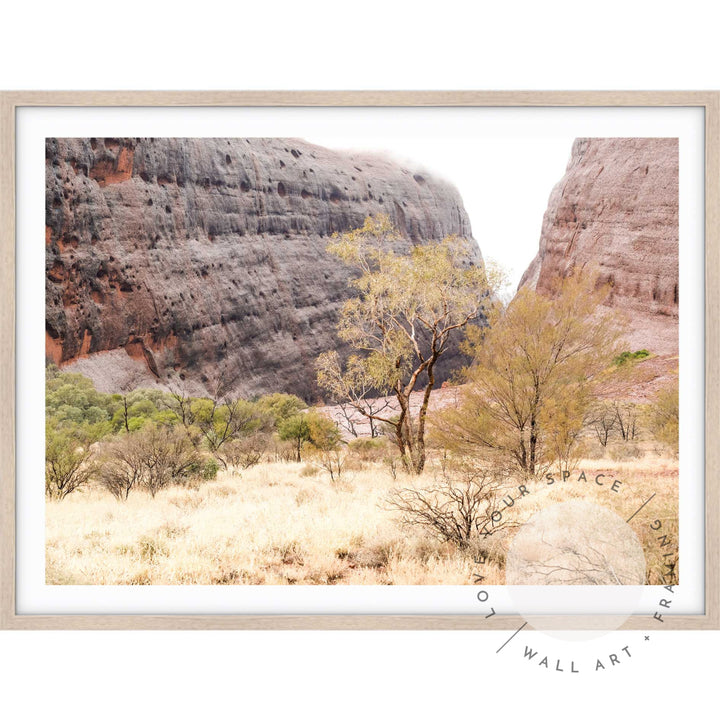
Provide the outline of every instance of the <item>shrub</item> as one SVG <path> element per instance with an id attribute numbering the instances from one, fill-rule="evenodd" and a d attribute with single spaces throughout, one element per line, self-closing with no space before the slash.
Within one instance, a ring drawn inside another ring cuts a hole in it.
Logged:
<path id="1" fill-rule="evenodd" d="M 634 352 L 624 351 L 613 359 L 613 364 L 618 367 L 630 362 L 646 359 L 650 355 L 649 351 L 645 349 L 642 349 Z"/>
<path id="2" fill-rule="evenodd" d="M 48 497 L 60 500 L 89 482 L 95 476 L 96 467 L 92 460 L 92 452 L 78 437 L 67 431 L 59 430 L 49 425 L 46 429 L 46 443 L 45 466 L 46 470 L 45 487 Z"/>
<path id="3" fill-rule="evenodd" d="M 615 461 L 622 461 L 640 458 L 644 455 L 643 451 L 636 443 L 630 442 L 625 442 L 623 443 L 609 445 L 608 448 L 610 458 Z"/>
<path id="4" fill-rule="evenodd" d="M 202 466 L 201 472 L 201 476 L 203 480 L 208 481 L 215 480 L 216 477 L 219 470 L 219 466 L 217 462 L 214 458 L 207 458 Z"/>
<path id="5" fill-rule="evenodd" d="M 145 470 L 145 461 L 142 448 L 136 435 L 123 434 L 107 443 L 101 465 L 100 480 L 103 486 L 118 500 L 126 500 L 131 490 L 141 483 Z"/>
<path id="6" fill-rule="evenodd" d="M 324 414 L 316 410 L 306 412 L 305 417 L 309 431 L 309 440 L 318 450 L 325 451 L 332 451 L 339 447 L 341 440 L 340 430 L 335 422 L 330 418 Z"/>
<path id="7" fill-rule="evenodd" d="M 134 433 L 121 435 L 110 443 L 102 467 L 101 482 L 117 499 L 126 499 L 133 488 L 140 486 L 146 488 L 154 498 L 159 490 L 172 483 L 180 483 L 192 478 L 202 477 L 206 471 L 199 453 L 186 433 L 178 428 L 159 427 L 150 424 Z"/>
<path id="8" fill-rule="evenodd" d="M 221 460 L 226 467 L 239 467 L 243 469 L 247 469 L 256 465 L 261 461 L 271 445 L 271 437 L 265 433 L 254 433 L 252 435 L 234 440 L 224 445 L 219 449 L 218 454 Z"/>
<path id="9" fill-rule="evenodd" d="M 309 440 L 311 456 L 314 463 L 329 473 L 331 482 L 339 481 L 345 466 L 345 457 L 341 449 L 341 442 L 340 431 L 335 421 L 318 411 L 312 410 L 306 413 L 306 420 L 309 430 Z"/>
<path id="10" fill-rule="evenodd" d="M 271 458 L 276 462 L 293 462 L 296 458 L 296 445 L 294 441 L 286 440 L 281 440 L 278 434 L 274 434 L 268 439 L 267 456 Z"/>
<path id="11" fill-rule="evenodd" d="M 396 455 L 392 451 L 391 444 L 387 438 L 374 438 L 365 437 L 352 440 L 348 445 L 348 449 L 349 453 L 364 462 L 383 462 L 391 455 Z"/>
<path id="12" fill-rule="evenodd" d="M 311 477 L 315 476 L 320 472 L 319 468 L 313 465 L 309 464 L 305 464 L 301 469 L 299 473 L 300 477 Z"/>
<path id="13" fill-rule="evenodd" d="M 343 453 L 339 447 L 328 449 L 323 449 L 312 447 L 309 454 L 312 462 L 318 467 L 324 470 L 329 474 L 331 482 L 335 482 L 340 480 L 346 465 L 346 459 Z"/>
<path id="14" fill-rule="evenodd" d="M 612 403 L 615 410 L 617 423 L 617 427 L 623 440 L 628 441 L 636 440 L 639 435 L 639 429 L 640 409 L 637 404 L 630 402 L 624 402 L 617 400 Z"/>
<path id="15" fill-rule="evenodd" d="M 225 445 L 241 438 L 247 437 L 272 427 L 272 419 L 268 412 L 261 409 L 254 403 L 240 399 L 231 399 L 226 397 L 221 400 L 208 398 L 195 399 L 191 405 L 191 412 L 193 419 L 193 423 L 203 435 L 207 447 L 223 465 L 223 449 Z"/>
<path id="16" fill-rule="evenodd" d="M 679 388 L 677 378 L 672 384 L 660 389 L 655 395 L 647 410 L 649 427 L 654 437 L 673 452 L 677 454 L 679 447 Z"/>
<path id="17" fill-rule="evenodd" d="M 434 486 L 426 488 L 404 488 L 391 491 L 387 498 L 387 507 L 399 513 L 401 523 L 407 526 L 419 526 L 442 541 L 451 543 L 462 549 L 466 549 L 475 542 L 514 525 L 503 512 L 508 505 L 499 498 L 505 487 L 504 482 L 487 471 L 467 468 L 459 478 L 447 477 Z"/>

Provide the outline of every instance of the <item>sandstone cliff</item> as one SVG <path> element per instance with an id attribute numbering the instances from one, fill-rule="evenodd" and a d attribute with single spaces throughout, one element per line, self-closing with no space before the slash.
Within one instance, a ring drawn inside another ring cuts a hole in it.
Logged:
<path id="1" fill-rule="evenodd" d="M 647 349 L 659 355 L 676 355 L 678 351 L 678 262 L 679 254 L 678 203 L 678 144 L 676 139 L 632 138 L 576 139 L 565 175 L 552 191 L 542 225 L 539 252 L 523 276 L 520 287 L 526 284 L 543 292 L 549 292 L 554 280 L 565 275 L 573 268 L 591 263 L 598 266 L 602 277 L 613 286 L 607 304 L 625 311 L 630 324 L 626 339 L 628 350 Z"/>
<path id="2" fill-rule="evenodd" d="M 313 359 L 322 351 L 339 346 L 334 332 L 339 310 L 348 295 L 348 269 L 324 251 L 328 235 L 360 226 L 368 214 L 389 213 L 409 246 L 455 233 L 472 244 L 475 262 L 482 261 L 458 192 L 449 184 L 375 156 L 339 153 L 295 139 L 48 139 L 46 146 L 46 356 L 57 364 L 90 375 L 100 390 L 111 391 L 144 384 L 182 382 L 194 393 L 220 375 L 235 379 L 235 391 L 248 395 L 277 391 L 291 391 L 311 400 L 317 397 Z M 439 374 L 441 382 L 454 364 L 451 352 Z"/>

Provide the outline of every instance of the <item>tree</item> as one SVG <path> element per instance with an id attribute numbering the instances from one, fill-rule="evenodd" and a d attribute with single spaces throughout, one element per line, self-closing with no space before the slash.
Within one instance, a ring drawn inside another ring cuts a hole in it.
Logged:
<path id="1" fill-rule="evenodd" d="M 467 373 L 468 383 L 461 394 L 459 406 L 443 412 L 436 422 L 436 434 L 444 446 L 457 451 L 492 456 L 503 466 L 515 467 L 526 477 L 537 476 L 558 460 L 567 464 L 592 400 L 594 389 L 600 384 L 616 356 L 621 323 L 618 317 L 600 306 L 607 293 L 607 286 L 599 286 L 593 273 L 578 273 L 559 282 L 552 296 L 541 295 L 526 287 L 522 288 L 506 310 L 493 319 L 492 326 L 473 339 L 474 361 Z"/>
<path id="2" fill-rule="evenodd" d="M 297 462 L 301 462 L 302 458 L 301 453 L 303 444 L 310 439 L 310 428 L 305 413 L 291 416 L 280 424 L 278 429 L 278 433 L 281 440 L 292 440 L 295 446 L 295 458 Z"/>
<path id="3" fill-rule="evenodd" d="M 162 403 L 168 410 L 176 415 L 184 427 L 188 429 L 193 425 L 194 419 L 192 408 L 193 399 L 182 384 L 173 383 L 171 384 L 169 393 L 163 394 Z"/>
<path id="4" fill-rule="evenodd" d="M 249 401 L 230 398 L 226 393 L 228 389 L 217 385 L 212 398 L 202 398 L 193 400 L 187 417 L 200 431 L 210 452 L 227 468 L 227 464 L 222 451 L 225 444 L 242 437 L 247 437 L 274 425 L 274 420 L 268 411 Z"/>
<path id="5" fill-rule="evenodd" d="M 351 284 L 358 294 L 343 305 L 337 334 L 354 349 L 344 366 L 336 352 L 323 353 L 317 361 L 318 383 L 337 401 L 350 403 L 364 418 L 390 426 L 405 467 L 419 475 L 425 464 L 425 431 L 429 401 L 435 382 L 435 365 L 449 347 L 451 339 L 463 331 L 469 323 L 482 318 L 492 301 L 492 294 L 498 285 L 499 274 L 471 263 L 467 246 L 450 237 L 439 243 L 414 246 L 407 255 L 396 251 L 400 236 L 386 215 L 367 218 L 362 228 L 334 237 L 327 250 L 361 273 Z M 379 395 L 393 395 L 397 406 L 383 413 L 367 400 Z M 425 386 L 416 418 L 410 411 L 410 393 Z"/>
<path id="6" fill-rule="evenodd" d="M 133 389 L 137 389 L 139 385 L 144 379 L 143 373 L 139 365 L 135 365 L 130 372 L 118 380 L 121 389 L 120 393 L 114 394 L 111 398 L 114 402 L 119 403 L 119 407 L 113 418 L 113 422 L 122 425 L 127 433 L 131 432 L 130 422 L 131 418 L 130 409 L 132 405 L 132 400 L 129 395 Z"/>
<path id="7" fill-rule="evenodd" d="M 589 419 L 589 424 L 603 448 L 607 446 L 610 437 L 615 427 L 617 420 L 615 408 L 612 403 L 605 401 L 599 401 L 592 407 Z"/>
<path id="8" fill-rule="evenodd" d="M 45 458 L 46 478 L 45 487 L 48 497 L 59 500 L 63 499 L 76 490 L 87 484 L 96 475 L 96 467 L 92 461 L 92 452 L 84 441 L 68 430 L 58 430 L 48 423 L 46 427 L 46 449 Z"/>
<path id="9" fill-rule="evenodd" d="M 637 405 L 631 402 L 623 402 L 616 399 L 613 404 L 615 412 L 617 423 L 622 439 L 625 441 L 635 440 L 638 433 L 638 422 L 640 415 L 640 411 Z"/>
<path id="10" fill-rule="evenodd" d="M 329 473 L 331 482 L 339 481 L 345 465 L 345 459 L 341 449 L 341 435 L 337 424 L 331 419 L 320 412 L 311 410 L 305 416 L 309 430 L 309 440 L 314 450 L 312 457 L 314 462 Z"/>
<path id="11" fill-rule="evenodd" d="M 270 414 L 274 421 L 275 427 L 290 417 L 296 415 L 307 408 L 306 404 L 300 397 L 287 393 L 272 393 L 274 394 L 266 395 L 257 400 L 258 407 Z"/>

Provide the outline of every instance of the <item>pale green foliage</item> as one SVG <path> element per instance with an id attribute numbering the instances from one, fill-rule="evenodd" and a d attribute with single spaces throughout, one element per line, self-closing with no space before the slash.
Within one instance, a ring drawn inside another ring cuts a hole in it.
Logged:
<path id="1" fill-rule="evenodd" d="M 305 415 L 309 430 L 309 457 L 313 463 L 328 472 L 332 483 L 340 479 L 345 466 L 345 456 L 341 449 L 341 438 L 340 431 L 336 423 L 321 412 L 311 410 Z"/>
<path id="2" fill-rule="evenodd" d="M 474 340 L 475 360 L 467 375 L 469 381 L 458 408 L 446 410 L 437 421 L 437 438 L 446 446 L 465 453 L 478 453 L 515 466 L 526 475 L 537 475 L 556 461 L 565 468 L 574 462 L 573 451 L 586 418 L 594 389 L 603 378 L 617 353 L 621 320 L 609 311 L 600 316 L 597 311 L 606 293 L 606 288 L 596 289 L 597 278 L 586 272 L 564 280 L 550 298 L 523 287 L 506 310 L 493 319 L 491 328 Z"/>
<path id="3" fill-rule="evenodd" d="M 96 468 L 92 460 L 92 452 L 84 441 L 70 431 L 54 427 L 52 423 L 48 423 L 46 427 L 45 465 L 46 473 L 45 491 L 48 497 L 60 500 L 89 482 L 95 476 Z"/>
<path id="4" fill-rule="evenodd" d="M 295 447 L 295 458 L 299 463 L 302 459 L 303 446 L 307 443 L 317 450 L 326 452 L 338 450 L 340 443 L 340 431 L 335 422 L 325 415 L 315 410 L 311 410 L 291 416 L 281 423 L 278 429 L 278 435 L 281 440 L 292 441 Z"/>
<path id="5" fill-rule="evenodd" d="M 417 473 L 422 472 L 425 460 L 424 434 L 428 401 L 435 381 L 434 373 L 436 362 L 447 350 L 451 339 L 488 309 L 501 278 L 500 272 L 471 264 L 466 244 L 450 237 L 439 243 L 414 246 L 407 255 L 396 251 L 400 237 L 387 216 L 368 217 L 362 227 L 334 238 L 327 251 L 360 270 L 360 276 L 350 282 L 359 294 L 345 303 L 338 326 L 338 335 L 356 350 L 343 368 L 336 352 L 322 354 L 317 363 L 319 384 L 337 400 L 347 401 L 366 417 L 381 421 L 393 427 L 396 443 L 407 466 Z M 366 401 L 368 396 L 394 394 L 400 407 L 399 416 L 376 415 Z M 409 395 L 423 381 L 426 389 L 418 418 L 412 418 L 409 409 Z"/>
<path id="6" fill-rule="evenodd" d="M 299 414 L 290 417 L 281 423 L 278 428 L 278 433 L 280 440 L 293 441 L 295 449 L 295 458 L 298 463 L 303 459 L 301 454 L 303 443 L 310 439 L 310 427 L 307 420 L 306 414 Z"/>
<path id="7" fill-rule="evenodd" d="M 224 444 L 240 437 L 246 437 L 262 430 L 273 426 L 274 421 L 270 413 L 260 408 L 254 403 L 240 399 L 231 399 L 227 398 L 219 402 L 215 399 L 203 398 L 192 401 L 191 410 L 194 424 L 200 431 L 204 437 L 208 449 L 225 465 L 223 458 L 219 451 Z"/>
<path id="8" fill-rule="evenodd" d="M 305 416 L 309 429 L 309 441 L 318 449 L 324 451 L 329 451 L 337 449 L 340 445 L 341 438 L 339 429 L 336 423 L 330 418 L 324 414 L 314 410 L 310 410 Z"/>
<path id="9" fill-rule="evenodd" d="M 653 398 L 648 410 L 648 423 L 655 438 L 669 448 L 677 455 L 679 448 L 679 418 L 680 414 L 679 401 L 679 387 L 677 378 L 670 384 L 660 389 Z"/>
<path id="10" fill-rule="evenodd" d="M 257 406 L 271 415 L 276 426 L 285 420 L 307 408 L 306 403 L 300 398 L 295 395 L 284 393 L 274 393 L 262 397 L 256 401 Z"/>

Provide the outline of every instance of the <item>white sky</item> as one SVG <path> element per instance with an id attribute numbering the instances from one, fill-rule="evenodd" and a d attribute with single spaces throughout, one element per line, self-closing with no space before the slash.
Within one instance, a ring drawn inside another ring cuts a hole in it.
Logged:
<path id="1" fill-rule="evenodd" d="M 458 189 L 471 222 L 472 230 L 485 259 L 495 260 L 507 270 L 510 280 L 509 290 L 513 292 L 525 270 L 538 250 L 542 219 L 552 187 L 563 177 L 575 135 L 563 137 L 464 138 L 392 138 L 385 144 L 378 138 L 306 137 L 309 142 L 336 149 L 379 152 L 413 168 L 418 167 L 449 181 Z"/>

